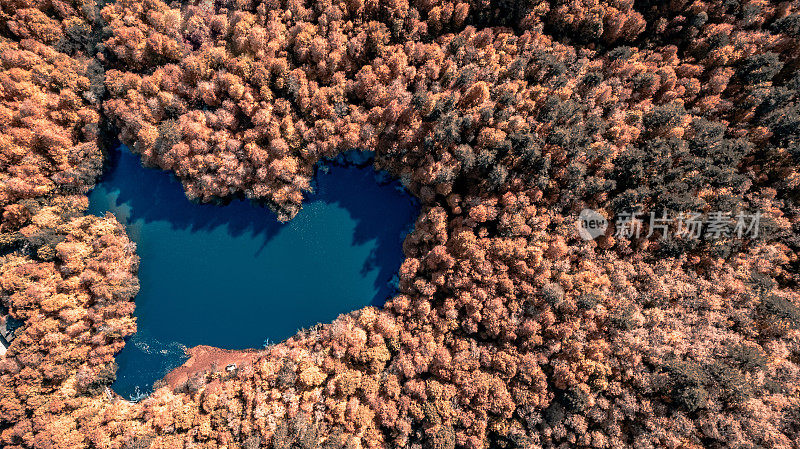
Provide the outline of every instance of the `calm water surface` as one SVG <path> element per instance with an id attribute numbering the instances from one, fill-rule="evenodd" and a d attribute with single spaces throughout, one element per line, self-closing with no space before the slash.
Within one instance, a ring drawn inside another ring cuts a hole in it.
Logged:
<path id="1" fill-rule="evenodd" d="M 238 199 L 225 206 L 193 203 L 186 199 L 179 182 L 166 172 L 142 167 L 139 158 L 123 147 L 114 152 L 103 179 L 91 193 L 89 212 L 99 216 L 111 211 L 126 226 L 141 259 L 139 273 L 141 288 L 135 299 L 138 330 L 116 358 L 119 368 L 113 389 L 126 398 L 149 392 L 154 382 L 185 361 L 184 348 L 202 344 L 231 349 L 256 348 L 285 339 L 299 330 L 367 305 L 381 305 L 393 292 L 394 277 L 403 259 L 401 245 L 418 212 L 418 204 L 395 182 L 389 182 L 384 174 L 350 164 L 330 163 L 315 177 L 315 192 L 308 197 L 301 212 L 291 221 L 282 225 L 267 208 Z"/>

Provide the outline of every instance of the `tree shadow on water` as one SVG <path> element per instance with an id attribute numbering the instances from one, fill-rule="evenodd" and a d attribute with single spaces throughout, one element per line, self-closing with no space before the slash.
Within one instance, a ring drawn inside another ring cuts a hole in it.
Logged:
<path id="1" fill-rule="evenodd" d="M 275 214 L 266 208 L 258 207 L 243 199 L 233 198 L 226 204 L 199 203 L 188 199 L 179 180 L 172 174 L 159 169 L 142 167 L 140 158 L 122 145 L 109 155 L 105 169 L 105 173 L 98 186 L 117 195 L 110 208 L 120 220 L 130 224 L 140 220 L 146 223 L 157 221 L 168 222 L 172 228 L 193 231 L 211 231 L 223 226 L 231 236 L 238 237 L 247 232 L 256 237 L 263 236 L 265 243 L 277 234 L 284 224 L 277 221 Z M 102 214 L 106 211 L 90 206 L 90 213 Z M 127 206 L 128 215 L 118 206 Z"/>
<path id="2" fill-rule="evenodd" d="M 327 166 L 327 173 L 317 173 L 314 184 L 315 192 L 308 197 L 308 201 L 321 201 L 325 203 L 338 205 L 347 211 L 356 223 L 352 244 L 360 245 L 373 241 L 374 246 L 361 271 L 362 276 L 377 268 L 378 272 L 375 283 L 376 294 L 369 304 L 380 307 L 395 290 L 390 281 L 395 277 L 404 258 L 402 251 L 402 244 L 405 237 L 411 229 L 420 211 L 418 201 L 405 190 L 398 181 L 389 179 L 386 174 L 377 172 L 369 165 L 362 167 L 332 163 Z"/>
<path id="3" fill-rule="evenodd" d="M 221 204 L 203 204 L 188 200 L 180 182 L 174 175 L 159 169 L 142 167 L 140 158 L 121 145 L 108 155 L 105 173 L 98 186 L 106 196 L 101 202 L 91 201 L 89 212 L 101 216 L 108 210 L 112 211 L 120 221 L 129 226 L 141 220 L 146 223 L 158 221 L 167 222 L 174 229 L 209 232 L 223 227 L 232 238 L 247 234 L 260 243 L 259 253 L 289 224 L 279 222 L 273 212 L 265 207 L 241 198 L 232 198 Z M 372 244 L 371 252 L 361 269 L 362 277 L 378 269 L 375 281 L 375 294 L 368 304 L 379 307 L 396 291 L 390 281 L 395 277 L 403 259 L 402 242 L 419 213 L 419 202 L 385 173 L 377 172 L 371 168 L 371 160 L 361 160 L 356 164 L 346 161 L 347 157 L 323 163 L 313 179 L 313 192 L 305 196 L 304 207 L 295 219 L 301 219 L 308 205 L 319 202 L 338 206 L 346 210 L 354 222 L 353 245 Z M 128 231 L 135 235 L 135 228 Z"/>

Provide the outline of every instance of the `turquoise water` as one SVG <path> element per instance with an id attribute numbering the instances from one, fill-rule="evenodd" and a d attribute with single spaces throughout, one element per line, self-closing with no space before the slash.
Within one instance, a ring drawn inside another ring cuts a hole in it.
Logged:
<path id="1" fill-rule="evenodd" d="M 417 202 L 396 183 L 370 168 L 339 162 L 328 163 L 315 177 L 315 192 L 309 195 L 301 212 L 287 224 L 279 223 L 270 209 L 239 199 L 222 206 L 187 201 L 179 182 L 167 172 L 142 167 L 139 158 L 123 147 L 113 153 L 101 183 L 90 193 L 90 213 L 101 216 L 110 210 L 124 225 L 138 247 L 140 290 L 135 299 L 138 330 L 116 358 L 119 368 L 113 389 L 125 398 L 149 392 L 154 382 L 185 361 L 184 348 L 202 344 L 231 349 L 257 348 L 292 336 L 297 330 L 335 319 L 338 315 L 369 305 L 380 305 L 394 292 L 393 280 L 403 259 L 401 244 L 419 212 Z"/>

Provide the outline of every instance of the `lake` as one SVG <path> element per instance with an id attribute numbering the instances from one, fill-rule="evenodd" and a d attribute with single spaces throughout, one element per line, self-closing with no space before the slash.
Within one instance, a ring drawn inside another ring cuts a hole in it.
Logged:
<path id="1" fill-rule="evenodd" d="M 129 235 L 136 243 L 140 261 L 139 276 L 141 288 L 135 299 L 138 331 L 128 339 L 125 347 L 116 357 L 119 368 L 113 388 L 120 396 L 137 398 L 150 392 L 154 382 L 185 361 L 184 348 L 202 344 L 228 349 L 259 348 L 294 335 L 299 329 L 334 320 L 338 315 L 370 305 L 380 306 L 394 292 L 397 272 L 403 259 L 402 241 L 412 227 L 420 208 L 415 199 L 384 173 L 374 171 L 368 161 L 350 162 L 364 157 L 362 152 L 321 165 L 314 181 L 314 193 L 308 194 L 302 210 L 289 223 L 280 223 L 269 209 L 237 198 L 226 205 L 200 204 L 187 200 L 178 179 L 164 171 L 142 167 L 139 157 L 123 146 L 111 153 L 103 178 L 89 196 L 89 213 L 101 216 L 110 211 L 125 225 Z"/>

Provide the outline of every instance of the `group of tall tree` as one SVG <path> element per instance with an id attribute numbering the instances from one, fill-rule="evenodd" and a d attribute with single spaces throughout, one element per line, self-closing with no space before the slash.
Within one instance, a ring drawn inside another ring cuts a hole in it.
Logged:
<path id="1" fill-rule="evenodd" d="M 624 448 L 794 448 L 800 438 L 800 207 L 800 2 L 750 1 L 413 1 L 195 0 L 168 4 L 160 0 L 72 1 L 1 0 L 0 7 L 0 114 L 8 124 L 0 133 L 0 300 L 24 324 L 0 365 L 0 443 L 4 447 L 197 447 Z M 116 135 L 147 163 L 176 173 L 191 200 L 209 201 L 237 194 L 268 204 L 283 221 L 299 212 L 318 161 L 354 148 L 376 151 L 375 168 L 389 170 L 422 202 L 422 213 L 404 243 L 399 291 L 382 309 L 364 308 L 273 346 L 262 358 L 232 374 L 200 373 L 180 388 L 161 387 L 139 404 L 109 400 L 103 390 L 114 378 L 113 356 L 136 329 L 132 314 L 137 285 L 135 248 L 113 216 L 85 217 L 86 193 L 101 172 L 104 144 Z M 758 236 L 682 237 L 648 230 L 647 213 L 762 213 Z M 609 217 L 611 229 L 596 241 L 581 240 L 574 222 L 585 207 Z M 615 217 L 630 211 L 644 211 L 641 236 L 615 236 Z"/>

